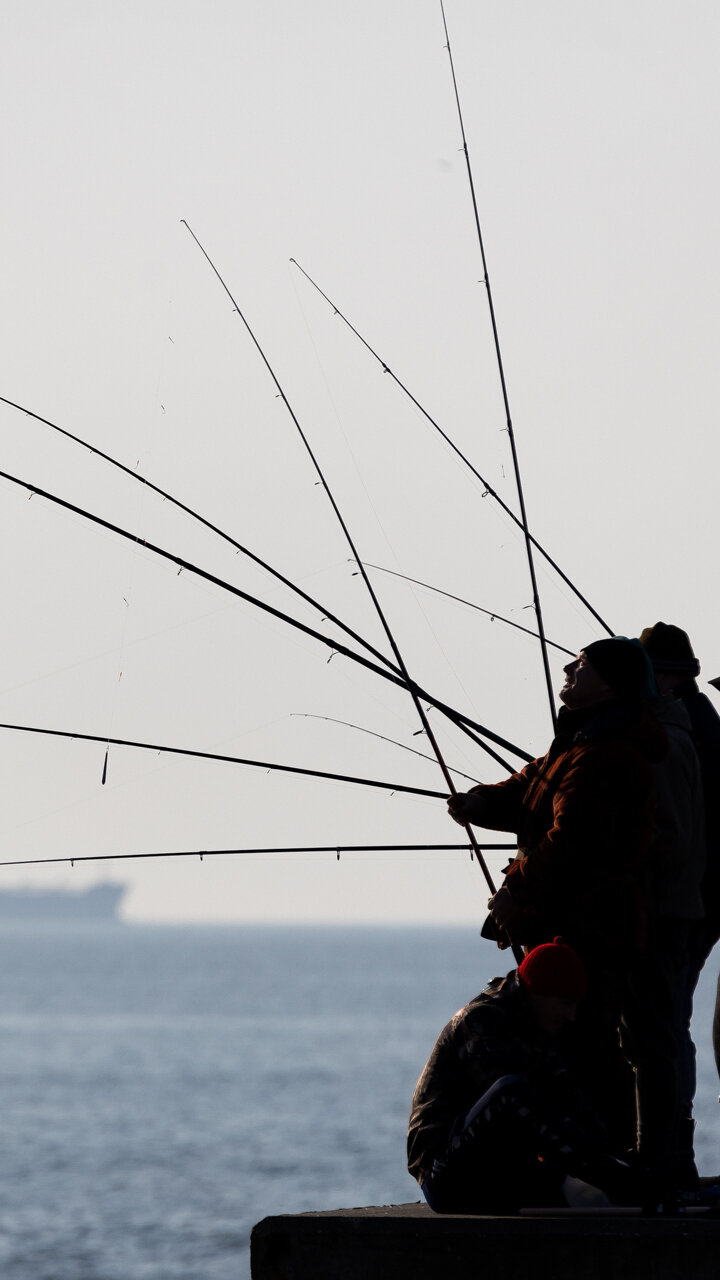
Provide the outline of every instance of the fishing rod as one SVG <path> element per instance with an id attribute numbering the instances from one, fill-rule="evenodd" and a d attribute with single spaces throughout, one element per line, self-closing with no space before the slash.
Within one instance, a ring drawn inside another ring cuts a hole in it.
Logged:
<path id="1" fill-rule="evenodd" d="M 541 607 L 534 564 L 532 541 L 530 536 L 514 432 L 512 421 L 490 282 L 469 154 L 443 1 L 440 4 L 461 133 L 479 246 L 501 386 L 519 504 L 539 636 L 545 677 L 554 732 L 557 732 L 557 715 L 555 705 L 555 697 L 550 669 Z"/>
<path id="2" fill-rule="evenodd" d="M 519 528 L 523 528 L 522 521 L 449 436 L 377 352 L 295 258 L 290 260 L 373 357 L 398 387 L 453 450 L 460 459 L 482 484 L 486 495 L 492 497 Z M 575 584 L 533 535 L 529 534 L 530 541 L 546 561 L 610 636 L 615 634 Z"/>
<path id="3" fill-rule="evenodd" d="M 375 658 L 392 667 L 386 656 L 339 618 L 330 610 L 307 593 L 270 564 L 198 512 L 127 465 L 72 432 L 43 416 L 1 395 L 0 402 L 47 426 L 54 431 L 76 443 L 172 504 L 221 538 L 288 588 L 371 653 Z"/>
<path id="4" fill-rule="evenodd" d="M 354 543 L 352 536 L 335 500 L 321 467 L 273 369 L 264 351 L 224 279 L 187 222 L 183 220 L 190 234 L 200 250 L 229 298 L 258 352 L 300 436 L 344 535 L 370 597 L 411 696 L 419 718 L 434 752 L 451 796 L 458 795 L 454 783 L 419 697 L 413 686 L 402 655 Z M 463 824 L 491 893 L 495 895 L 495 886 L 471 827 L 468 823 Z"/>
<path id="5" fill-rule="evenodd" d="M 0 867 L 24 866 L 48 864 L 69 864 L 73 867 L 77 863 L 157 858 L 196 858 L 234 856 L 265 854 L 335 853 L 339 861 L 341 853 L 436 851 L 444 852 L 459 851 L 472 851 L 469 843 L 428 843 L 430 844 L 324 845 L 197 850 L 191 851 L 164 851 L 144 853 L 79 855 L 0 861 Z M 484 847 L 489 850 L 496 851 L 515 849 L 511 844 L 491 844 Z"/>
<path id="6" fill-rule="evenodd" d="M 10 473 L 0 471 L 0 477 L 81 517 L 177 565 L 192 574 L 217 586 L 318 641 L 333 652 L 347 657 L 401 688 L 407 687 L 403 676 L 375 663 L 327 636 L 196 565 L 97 515 Z M 418 695 L 428 701 L 460 727 L 470 725 L 483 735 L 525 760 L 533 759 L 530 755 L 495 733 L 433 697 L 419 686 L 415 686 Z M 512 768 L 489 746 L 471 734 L 474 741 L 512 772 Z"/>
<path id="7" fill-rule="evenodd" d="M 366 567 L 397 577 L 446 597 L 484 614 L 493 620 L 497 620 L 530 636 L 537 639 L 538 633 L 498 614 L 454 594 L 416 579 L 400 572 L 366 562 Z M 572 657 L 576 657 L 575 652 L 547 638 L 547 644 Z"/>
<path id="8" fill-rule="evenodd" d="M 400 675 L 399 669 L 386 656 L 329 610 L 268 563 L 224 531 L 168 492 L 155 484 L 139 473 L 80 437 L 41 415 L 0 395 L 0 401 L 49 427 L 78 444 L 168 501 L 219 536 L 290 589 L 323 615 L 323 619 L 334 623 L 390 669 Z M 442 710 L 471 739 L 511 773 L 512 767 L 468 729 L 467 723 L 460 714 L 451 715 L 447 707 Z M 438 706 L 437 702 L 429 695 L 423 694 L 427 700 Z"/>
<path id="9" fill-rule="evenodd" d="M 268 563 L 237 541 L 231 536 L 175 497 L 115 458 L 61 426 L 8 398 L 0 396 L 0 401 L 49 427 L 80 445 L 147 487 L 185 512 L 226 541 L 288 587 L 322 614 L 324 619 L 333 622 L 370 652 L 390 669 L 402 674 L 387 657 L 330 611 Z M 482 749 L 488 750 L 487 745 L 467 730 L 467 721 L 459 714 L 450 716 L 448 708 L 443 708 L 443 712 Z M 490 755 L 512 773 L 512 767 L 495 752 L 489 751 Z M 430 695 L 422 694 L 434 705 L 438 705 Z"/>
<path id="10" fill-rule="evenodd" d="M 407 751 L 428 761 L 436 763 L 435 757 L 419 751 L 393 739 L 364 727 L 336 718 L 310 713 L 291 713 L 291 716 L 306 718 L 313 718 L 346 726 L 374 737 Z M 471 782 L 477 784 L 479 780 L 453 767 L 451 771 Z"/>
<path id="11" fill-rule="evenodd" d="M 0 723 L 0 729 L 105 744 L 107 748 L 115 746 L 151 751 L 157 754 L 168 754 L 240 765 L 337 781 L 437 799 L 447 798 L 444 792 L 419 788 L 403 784 L 392 784 L 387 782 L 308 768 L 183 748 L 78 732 L 7 723 Z"/>

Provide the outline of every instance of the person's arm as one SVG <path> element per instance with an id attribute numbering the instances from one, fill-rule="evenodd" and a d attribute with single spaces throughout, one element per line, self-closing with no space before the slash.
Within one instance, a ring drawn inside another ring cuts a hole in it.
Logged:
<path id="1" fill-rule="evenodd" d="M 448 799 L 448 810 L 452 818 L 461 825 L 469 823 L 494 830 L 513 832 L 518 830 L 523 800 L 529 785 L 536 775 L 541 761 L 535 760 L 526 765 L 523 770 L 496 784 L 480 784 L 463 793 L 458 793 Z"/>

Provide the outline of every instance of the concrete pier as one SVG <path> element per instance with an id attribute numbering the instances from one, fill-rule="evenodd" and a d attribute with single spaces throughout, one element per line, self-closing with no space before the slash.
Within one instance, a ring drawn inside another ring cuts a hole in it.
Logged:
<path id="1" fill-rule="evenodd" d="M 720 1216 L 715 1209 L 710 1213 L 656 1218 L 624 1215 L 622 1210 L 596 1215 L 486 1217 L 434 1214 L 422 1203 L 268 1217 L 255 1226 L 251 1240 L 251 1273 L 253 1280 L 456 1280 L 485 1277 L 489 1280 L 528 1280 L 528 1276 L 540 1273 L 558 1280 L 714 1280 L 720 1276 Z"/>

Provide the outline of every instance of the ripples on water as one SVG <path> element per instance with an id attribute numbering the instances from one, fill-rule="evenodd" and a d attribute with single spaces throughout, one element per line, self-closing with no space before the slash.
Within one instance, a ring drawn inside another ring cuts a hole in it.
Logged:
<path id="1" fill-rule="evenodd" d="M 0 1174 L 0 1274 L 4 1280 L 240 1280 L 249 1275 L 248 1242 L 252 1224 L 271 1213 L 417 1200 L 420 1194 L 404 1168 L 405 1129 L 411 1091 L 437 1033 L 452 1013 L 503 968 L 502 957 L 472 929 L 184 928 L 85 925 L 36 929 L 4 927 L 0 933 L 0 1094 L 3 1116 Z M 696 1033 L 699 1042 L 698 1155 L 702 1173 L 717 1173 L 718 1086 L 708 1042 L 717 963 L 711 958 L 697 998 Z"/>

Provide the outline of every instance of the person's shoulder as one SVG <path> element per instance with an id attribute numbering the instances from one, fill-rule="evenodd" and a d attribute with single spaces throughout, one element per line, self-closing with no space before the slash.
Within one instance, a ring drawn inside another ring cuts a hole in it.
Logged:
<path id="1" fill-rule="evenodd" d="M 448 1025 L 448 1030 L 455 1032 L 505 1019 L 514 1010 L 519 998 L 520 987 L 517 971 L 513 970 L 507 975 L 493 978 L 483 990 L 456 1013 Z"/>

